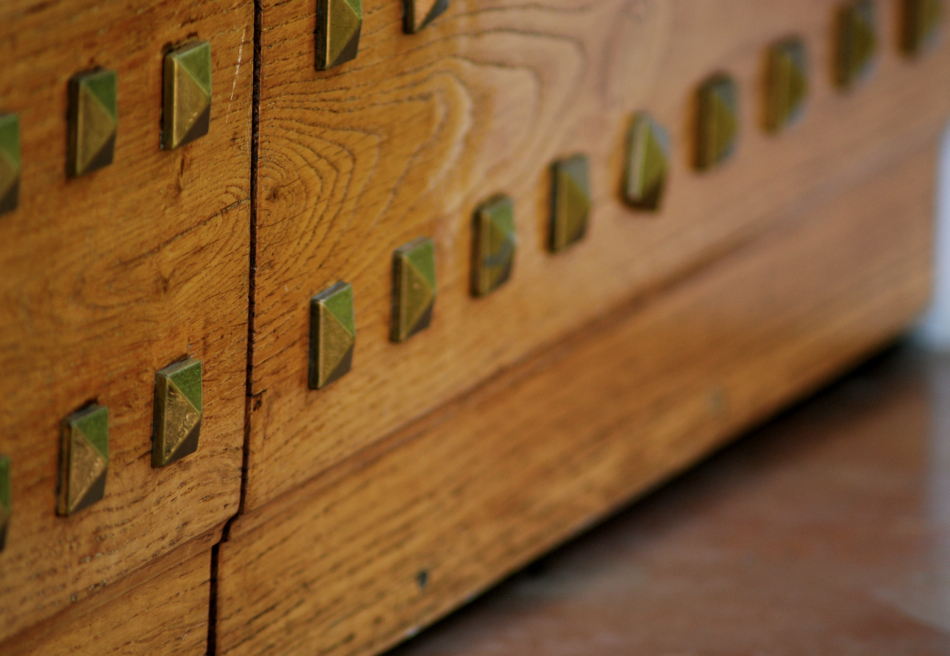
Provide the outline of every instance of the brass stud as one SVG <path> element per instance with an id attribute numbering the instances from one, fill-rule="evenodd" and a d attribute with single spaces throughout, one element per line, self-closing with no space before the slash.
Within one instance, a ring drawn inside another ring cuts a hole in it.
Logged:
<path id="1" fill-rule="evenodd" d="M 4 551 L 9 524 L 12 514 L 11 473 L 11 467 L 10 458 L 6 456 L 0 456 L 0 551 Z"/>
<path id="2" fill-rule="evenodd" d="M 190 358 L 160 370 L 156 375 L 153 428 L 152 467 L 163 467 L 197 451 L 203 411 L 202 390 L 202 364 L 200 360 Z"/>
<path id="3" fill-rule="evenodd" d="M 212 64 L 210 42 L 197 42 L 179 48 L 166 54 L 164 59 L 163 88 L 163 119 L 162 148 L 174 149 L 207 134 L 209 130 L 212 93 Z"/>
<path id="4" fill-rule="evenodd" d="M 309 385 L 310 389 L 320 389 L 350 372 L 355 344 L 355 324 L 353 290 L 351 284 L 339 282 L 313 297 L 310 306 L 310 336 Z"/>
<path id="5" fill-rule="evenodd" d="M 623 189 L 624 200 L 633 208 L 654 211 L 659 208 L 668 175 L 670 146 L 667 132 L 647 114 L 640 112 L 633 117 L 628 133 L 627 144 L 626 166 Z"/>
<path id="6" fill-rule="evenodd" d="M 352 60 L 357 56 L 363 16 L 361 0 L 317 0 L 316 59 L 316 70 L 326 70 Z"/>
<path id="7" fill-rule="evenodd" d="M 838 16 L 838 35 L 836 69 L 836 81 L 839 87 L 846 89 L 850 88 L 867 76 L 871 70 L 878 40 L 875 25 L 874 6 L 872 0 L 859 0 L 847 4 L 840 8 Z"/>
<path id="8" fill-rule="evenodd" d="M 68 516 L 101 500 L 104 496 L 109 460 L 108 408 L 98 405 L 92 405 L 69 416 L 63 421 L 62 434 L 57 514 Z"/>
<path id="9" fill-rule="evenodd" d="M 445 11 L 449 5 L 449 0 L 404 0 L 405 7 L 404 20 L 404 29 L 406 33 L 411 34 L 416 33 L 431 22 Z"/>
<path id="10" fill-rule="evenodd" d="M 551 238 L 550 245 L 552 252 L 560 252 L 583 239 L 586 232 L 592 205 L 588 169 L 588 158 L 584 155 L 577 155 L 555 162 L 552 168 L 553 177 L 551 221 Z"/>
<path id="11" fill-rule="evenodd" d="M 700 86 L 698 96 L 698 112 L 696 166 L 700 171 L 711 169 L 721 164 L 733 154 L 736 146 L 739 124 L 737 92 L 735 82 L 727 75 L 715 75 Z"/>
<path id="12" fill-rule="evenodd" d="M 393 269 L 393 296 L 391 340 L 395 342 L 402 342 L 430 325 L 436 293 L 435 246 L 431 238 L 421 237 L 401 247 L 394 252 Z"/>
<path id="13" fill-rule="evenodd" d="M 928 49 L 936 41 L 943 12 L 943 0 L 903 0 L 903 20 L 901 40 L 902 49 L 908 56 L 918 56 Z"/>
<path id="14" fill-rule="evenodd" d="M 511 197 L 500 195 L 494 197 L 483 204 L 476 210 L 474 218 L 472 276 L 471 287 L 474 296 L 483 296 L 493 291 L 509 280 L 512 271 L 516 246 L 516 238 L 514 220 L 514 205 Z"/>
<path id="15" fill-rule="evenodd" d="M 80 176 L 109 165 L 113 160 L 118 120 L 117 103 L 117 75 L 115 71 L 99 69 L 75 75 L 69 82 L 69 135 L 67 173 L 73 177 Z"/>
<path id="16" fill-rule="evenodd" d="M 766 127 L 769 132 L 776 133 L 791 125 L 800 118 L 803 113 L 808 92 L 808 79 L 806 53 L 803 41 L 798 38 L 792 38 L 773 45 L 768 52 L 767 102 L 766 107 Z"/>
<path id="17" fill-rule="evenodd" d="M 9 114 L 0 114 L 0 214 L 14 210 L 18 204 L 21 168 L 20 135 L 19 115 L 11 113 Z"/>

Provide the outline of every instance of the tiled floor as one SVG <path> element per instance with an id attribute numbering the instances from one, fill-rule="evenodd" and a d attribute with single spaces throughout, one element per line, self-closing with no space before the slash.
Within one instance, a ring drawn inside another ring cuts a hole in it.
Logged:
<path id="1" fill-rule="evenodd" d="M 950 655 L 950 359 L 925 356 L 904 346 L 883 356 L 512 579 L 394 652 L 393 656 L 568 656 L 631 655 L 656 656 Z"/>

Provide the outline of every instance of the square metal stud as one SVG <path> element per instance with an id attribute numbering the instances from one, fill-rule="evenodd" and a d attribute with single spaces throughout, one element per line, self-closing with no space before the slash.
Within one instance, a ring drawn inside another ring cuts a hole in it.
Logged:
<path id="1" fill-rule="evenodd" d="M 624 200 L 632 207 L 655 212 L 659 207 L 668 175 L 670 147 L 667 133 L 650 115 L 641 112 L 634 116 L 628 131 L 625 175 L 623 189 Z"/>
<path id="2" fill-rule="evenodd" d="M 361 0 L 317 0 L 316 59 L 316 70 L 326 70 L 352 60 L 357 56 L 363 16 Z"/>
<path id="3" fill-rule="evenodd" d="M 588 169 L 588 158 L 584 155 L 576 155 L 553 163 L 552 170 L 553 176 L 550 237 L 550 245 L 552 252 L 559 252 L 582 240 L 585 235 L 592 206 Z"/>
<path id="4" fill-rule="evenodd" d="M 913 57 L 920 55 L 928 49 L 936 42 L 943 12 L 943 0 L 903 0 L 903 9 L 901 43 L 904 53 Z"/>
<path id="5" fill-rule="evenodd" d="M 859 0 L 850 2 L 839 9 L 837 30 L 838 34 L 836 68 L 836 81 L 839 87 L 847 89 L 864 79 L 871 71 L 878 44 L 878 39 L 875 24 L 874 5 L 871 0 Z"/>
<path id="6" fill-rule="evenodd" d="M 413 34 L 419 31 L 444 12 L 449 7 L 449 0 L 404 0 L 405 11 L 404 16 L 404 31 L 409 34 Z"/>
<path id="7" fill-rule="evenodd" d="M 355 325 L 353 288 L 349 283 L 339 282 L 313 297 L 310 306 L 310 334 L 309 385 L 310 389 L 320 389 L 350 372 L 355 344 Z"/>
<path id="8" fill-rule="evenodd" d="M 69 133 L 67 171 L 68 175 L 74 177 L 83 175 L 111 164 L 113 159 L 118 122 L 117 101 L 117 75 L 115 71 L 99 69 L 75 75 L 69 82 Z"/>
<path id="9" fill-rule="evenodd" d="M 12 113 L 4 114 L 0 113 L 0 214 L 14 210 L 18 204 L 21 168 L 20 137 L 20 124 L 18 115 Z"/>
<path id="10" fill-rule="evenodd" d="M 512 271 L 516 246 L 516 237 L 514 221 L 514 205 L 511 197 L 499 195 L 482 204 L 475 212 L 473 230 L 473 252 L 471 289 L 474 296 L 485 296 L 508 281 Z"/>
<path id="11" fill-rule="evenodd" d="M 62 432 L 57 514 L 68 516 L 101 500 L 104 496 L 109 460 L 108 410 L 105 406 L 92 405 L 69 416 L 63 421 Z"/>
<path id="12" fill-rule="evenodd" d="M 212 63 L 210 42 L 195 42 L 166 53 L 164 60 L 163 83 L 163 119 L 162 148 L 174 149 L 207 134 L 210 126 L 212 91 Z"/>
<path id="13" fill-rule="evenodd" d="M 202 398 L 202 364 L 200 360 L 190 358 L 160 370 L 156 375 L 153 427 L 152 467 L 163 467 L 197 451 L 203 411 Z"/>
<path id="14" fill-rule="evenodd" d="M 4 551 L 9 524 L 12 514 L 11 473 L 11 465 L 9 457 L 0 455 L 0 551 Z"/>
<path id="15" fill-rule="evenodd" d="M 698 170 L 708 170 L 720 165 L 735 152 L 739 125 L 738 102 L 736 85 L 731 77 L 724 75 L 717 75 L 710 78 L 699 87 L 698 96 L 696 166 Z"/>
<path id="16" fill-rule="evenodd" d="M 769 132 L 776 133 L 796 122 L 803 114 L 808 91 L 808 80 L 807 63 L 804 42 L 798 38 L 791 38 L 773 45 L 768 52 L 767 104 L 766 109 L 766 127 Z"/>
<path id="17" fill-rule="evenodd" d="M 435 243 L 430 238 L 421 237 L 399 248 L 394 252 L 393 267 L 393 291 L 391 341 L 402 342 L 430 325 L 436 294 Z"/>

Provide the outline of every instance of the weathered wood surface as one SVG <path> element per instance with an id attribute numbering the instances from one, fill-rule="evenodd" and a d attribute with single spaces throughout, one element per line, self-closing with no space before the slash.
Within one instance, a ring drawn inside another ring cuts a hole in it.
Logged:
<path id="1" fill-rule="evenodd" d="M 211 546 L 220 536 L 216 531 L 193 540 L 185 547 L 158 559 L 81 603 L 72 605 L 59 614 L 4 642 L 2 648 L 4 656 L 138 656 L 147 655 L 204 656 L 207 651 L 209 610 L 211 587 Z"/>
<path id="2" fill-rule="evenodd" d="M 23 172 L 19 209 L 0 218 L 0 452 L 12 457 L 14 508 L 6 549 L 0 556 L 0 638 L 11 635 L 108 586 L 166 552 L 220 525 L 236 512 L 240 494 L 246 366 L 251 88 L 253 68 L 253 5 L 241 0 L 126 2 L 115 0 L 6 0 L 0 6 L 0 108 L 21 114 Z M 109 407 L 111 460 L 104 501 L 68 519 L 55 516 L 60 420 L 93 398 Z M 114 164 L 88 176 L 66 181 L 67 80 L 76 72 L 95 66 L 117 69 L 119 125 Z M 214 97 L 209 135 L 179 150 L 161 151 L 162 61 L 164 47 L 196 36 L 212 43 Z M 204 360 L 204 418 L 199 451 L 166 469 L 152 469 L 150 459 L 155 372 L 187 354 Z"/>
<path id="3" fill-rule="evenodd" d="M 262 4 L 262 43 L 258 217 L 252 384 L 246 508 L 254 508 L 288 490 L 606 312 L 634 293 L 674 277 L 780 219 L 806 195 L 829 193 L 899 153 L 912 151 L 931 141 L 950 113 L 950 87 L 950 49 L 946 45 L 913 63 L 897 53 L 898 2 L 877 2 L 882 49 L 872 78 L 847 95 L 833 88 L 831 72 L 836 0 L 594 0 L 515 4 L 493 0 L 453 0 L 447 12 L 416 35 L 403 34 L 401 2 L 366 0 L 360 56 L 354 61 L 324 73 L 313 71 L 312 0 L 265 0 Z M 339 280 L 354 284 L 357 340 L 352 373 L 322 391 L 307 389 L 308 298 Z M 630 211 L 620 201 L 624 135 L 631 114 L 646 109 L 670 130 L 675 151 L 664 209 L 656 216 Z M 436 240 L 439 290 L 432 327 L 403 344 L 389 343 L 391 252 L 400 245 L 424 234 Z M 733 74 L 740 85 L 742 122 L 738 154 L 723 169 L 701 176 L 689 169 L 695 84 L 717 70 Z M 479 202 L 500 191 L 514 197 L 519 244 L 512 281 L 486 299 L 473 300 L 469 294 L 471 213 Z M 812 93 L 803 122 L 776 138 L 761 129 L 765 47 L 792 33 L 804 37 L 811 64 Z M 595 206 L 587 240 L 556 257 L 546 253 L 550 162 L 577 151 L 589 154 Z"/>
<path id="4" fill-rule="evenodd" d="M 929 290 L 935 152 L 928 147 L 879 163 L 869 163 L 863 179 L 847 183 L 838 194 L 804 194 L 773 229 L 748 238 L 732 255 L 707 263 L 661 293 L 635 296 L 613 313 L 274 502 L 238 518 L 219 553 L 217 642 L 220 655 L 301 654 L 355 655 L 379 652 L 639 493 L 648 489 L 900 331 L 925 303 Z"/>

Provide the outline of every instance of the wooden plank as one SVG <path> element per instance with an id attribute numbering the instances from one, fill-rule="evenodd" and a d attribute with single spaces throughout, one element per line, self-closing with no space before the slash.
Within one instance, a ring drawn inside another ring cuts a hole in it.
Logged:
<path id="1" fill-rule="evenodd" d="M 0 106 L 21 115 L 23 171 L 19 209 L 0 218 L 0 452 L 12 457 L 13 513 L 6 548 L 0 556 L 0 637 L 9 636 L 114 582 L 173 548 L 222 525 L 237 509 L 240 492 L 245 398 L 249 230 L 249 193 L 253 4 L 236 0 L 129 2 L 117 0 L 5 0 L 0 7 Z M 111 461 L 104 501 L 68 519 L 55 516 L 60 420 L 94 398 L 110 408 Z M 74 73 L 97 65 L 117 70 L 119 123 L 114 164 L 75 180 L 66 180 L 67 81 Z M 160 150 L 163 52 L 167 46 L 196 36 L 212 43 L 213 95 L 210 134 L 177 151 Z M 204 361 L 204 419 L 198 452 L 165 469 L 152 469 L 150 459 L 155 372 L 188 354 Z"/>
<path id="2" fill-rule="evenodd" d="M 246 509 L 259 506 L 582 326 L 630 296 L 676 276 L 782 218 L 803 195 L 828 192 L 933 139 L 950 111 L 950 74 L 950 49 L 945 46 L 914 63 L 897 54 L 897 2 L 877 2 L 882 48 L 873 78 L 849 94 L 835 90 L 830 76 L 837 0 L 641 0 L 596 0 L 581 4 L 558 0 L 526 4 L 484 0 L 453 0 L 447 12 L 416 35 L 403 35 L 401 4 L 390 0 L 366 0 L 363 36 L 358 59 L 326 73 L 313 70 L 314 11 L 311 0 L 265 0 L 262 4 L 261 122 L 252 389 Z M 352 372 L 323 391 L 307 389 L 308 299 L 340 279 L 354 284 L 358 335 Z M 631 211 L 619 201 L 624 134 L 632 112 L 648 109 L 671 132 L 674 154 L 668 200 L 657 217 Z M 403 344 L 389 343 L 391 252 L 422 234 L 436 239 L 439 292 L 432 327 Z M 723 169 L 701 176 L 690 170 L 695 85 L 717 70 L 731 73 L 739 81 L 742 121 L 738 156 Z M 489 297 L 475 301 L 469 296 L 470 218 L 477 204 L 499 191 L 514 197 L 519 245 L 512 281 Z M 764 48 L 791 33 L 804 37 L 811 63 L 812 94 L 804 121 L 779 137 L 766 135 L 760 126 Z M 556 257 L 546 252 L 550 163 L 575 151 L 589 154 L 595 207 L 587 241 Z"/>
<path id="3" fill-rule="evenodd" d="M 71 654 L 94 654 L 98 656 L 183 655 L 205 656 L 207 649 L 210 594 L 211 586 L 211 546 L 218 535 L 210 534 L 192 541 L 187 547 L 156 560 L 102 593 L 70 607 L 58 615 L 4 642 L 1 647 L 5 656 L 65 656 Z"/>
<path id="4" fill-rule="evenodd" d="M 238 518 L 219 552 L 217 643 L 220 655 L 303 654 L 355 655 L 375 653 L 409 635 L 516 568 L 672 474 L 900 331 L 919 311 L 929 292 L 935 151 L 931 146 L 881 167 L 835 196 L 804 197 L 779 226 L 661 293 L 637 297 L 616 312 L 278 500 Z"/>

